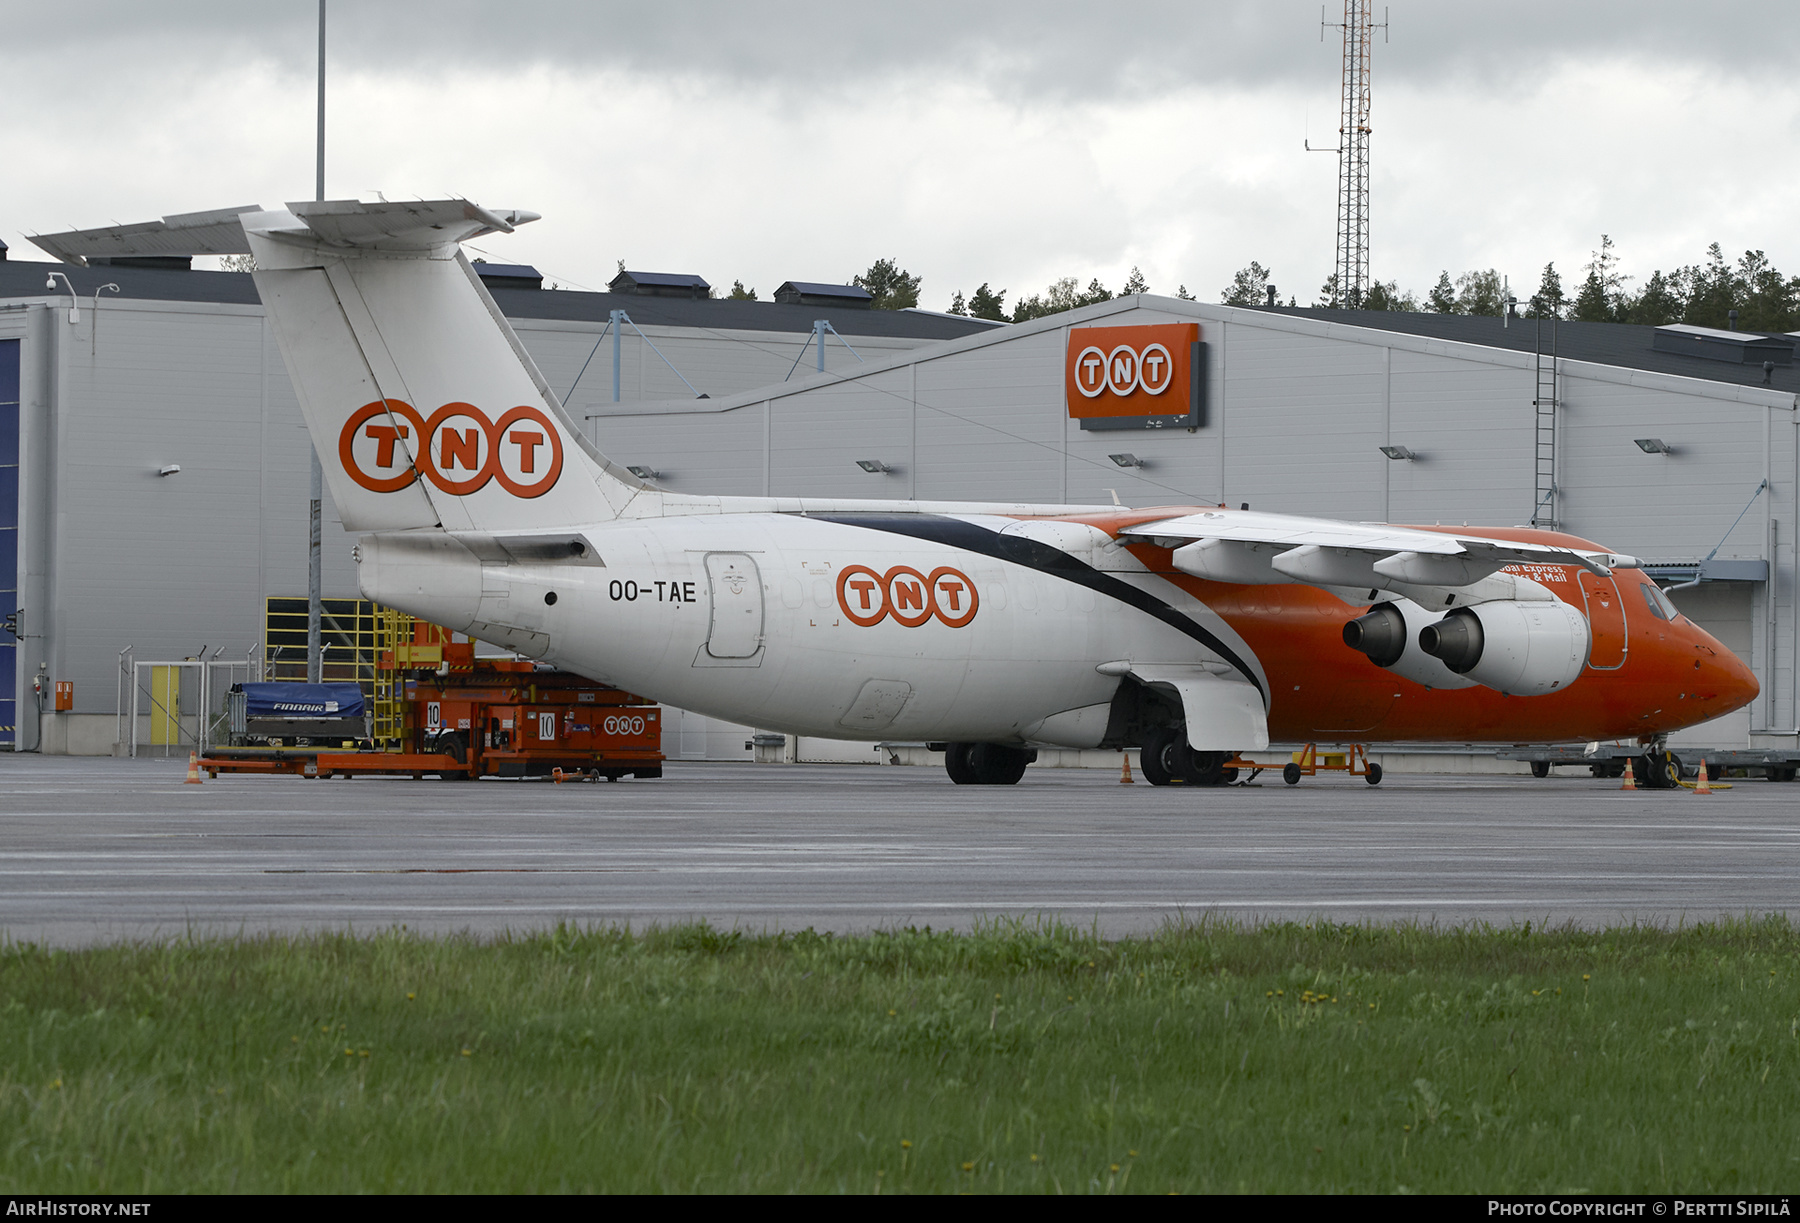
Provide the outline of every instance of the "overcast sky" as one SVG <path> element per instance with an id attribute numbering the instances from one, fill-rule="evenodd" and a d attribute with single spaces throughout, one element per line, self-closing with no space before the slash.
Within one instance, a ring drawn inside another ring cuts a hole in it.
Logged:
<path id="1" fill-rule="evenodd" d="M 1332 268 L 1336 159 L 1301 147 L 1336 142 L 1341 45 L 1313 2 L 764 4 L 332 0 L 326 192 L 334 198 L 463 195 L 491 207 L 529 207 L 544 220 L 480 244 L 495 261 L 530 262 L 564 285 L 601 288 L 617 267 L 699 273 L 724 290 L 739 278 L 766 298 L 783 279 L 843 280 L 885 255 L 923 278 L 922 306 L 939 308 L 985 281 L 1015 299 L 1067 274 L 1118 288 L 1135 264 L 1154 290 L 1217 300 L 1233 271 L 1255 258 L 1306 305 Z M 1800 87 L 1793 69 L 1800 5 L 1514 1 L 1505 5 L 1395 2 L 1372 65 L 1372 272 L 1423 295 L 1440 272 L 1495 267 L 1528 292 L 1549 260 L 1572 282 L 1606 231 L 1634 276 L 1701 260 L 1713 240 L 1733 256 L 1760 247 L 1788 274 L 1800 273 L 1795 214 Z M 0 123 L 0 233 L 18 258 L 45 258 L 23 235 L 230 205 L 312 198 L 316 6 L 194 1 L 70 3 L 0 6 L 0 67 L 11 97 Z"/>

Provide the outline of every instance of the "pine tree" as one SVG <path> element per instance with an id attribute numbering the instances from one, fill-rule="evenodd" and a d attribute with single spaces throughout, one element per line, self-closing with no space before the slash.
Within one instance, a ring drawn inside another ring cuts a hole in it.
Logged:
<path id="1" fill-rule="evenodd" d="M 1257 306 L 1266 304 L 1268 284 L 1273 272 L 1253 260 L 1249 265 L 1235 273 L 1231 283 L 1222 291 L 1221 304 L 1236 306 Z"/>
<path id="2" fill-rule="evenodd" d="M 1737 287 L 1731 266 L 1725 262 L 1720 245 L 1716 242 L 1709 245 L 1707 263 L 1682 268 L 1676 274 L 1686 291 L 1682 321 L 1689 324 L 1724 329 L 1729 323 L 1728 311 L 1737 306 Z"/>
<path id="3" fill-rule="evenodd" d="M 1455 314 L 1460 313 L 1455 289 L 1445 269 L 1440 275 L 1438 282 L 1428 295 L 1428 303 L 1432 311 L 1441 314 Z"/>
<path id="4" fill-rule="evenodd" d="M 1120 293 L 1121 297 L 1148 293 L 1150 290 L 1139 268 L 1134 265 Z"/>
<path id="5" fill-rule="evenodd" d="M 910 275 L 892 259 L 878 259 L 866 272 L 852 278 L 852 283 L 868 291 L 873 299 L 872 307 L 876 309 L 897 310 L 917 307 L 922 277 Z"/>
<path id="6" fill-rule="evenodd" d="M 1678 321 L 1683 316 L 1685 305 L 1677 284 L 1658 269 L 1646 281 L 1642 292 L 1628 302 L 1625 310 L 1624 321 L 1638 325 L 1659 326 Z"/>
<path id="7" fill-rule="evenodd" d="M 1577 320 L 1599 322 L 1622 321 L 1625 311 L 1624 277 L 1617 272 L 1618 259 L 1609 236 L 1603 233 L 1601 248 L 1594 253 L 1585 268 L 1586 274 L 1569 316 Z"/>
<path id="8" fill-rule="evenodd" d="M 1419 312 L 1419 303 L 1411 292 L 1402 293 L 1397 286 L 1397 281 L 1382 282 L 1375 280 L 1364 297 L 1361 306 L 1364 310 Z"/>
<path id="9" fill-rule="evenodd" d="M 987 282 L 983 282 L 971 297 L 969 304 L 969 314 L 975 318 L 999 321 L 1005 321 L 1004 304 L 1006 290 L 995 292 L 991 291 Z"/>
<path id="10" fill-rule="evenodd" d="M 1795 290 L 1798 282 L 1786 279 L 1772 267 L 1765 253 L 1756 249 L 1746 252 L 1739 262 L 1736 277 L 1739 287 L 1740 328 L 1749 330 L 1785 333 L 1798 327 Z"/>
<path id="11" fill-rule="evenodd" d="M 1113 299 L 1114 295 L 1099 282 L 1097 278 L 1093 278 L 1085 290 L 1077 296 L 1074 303 L 1077 307 L 1090 305 Z"/>
<path id="12" fill-rule="evenodd" d="M 947 312 L 955 315 L 967 315 L 968 311 L 962 291 L 959 289 L 955 294 Z"/>
<path id="13" fill-rule="evenodd" d="M 1197 299 L 1186 288 L 1185 283 L 1179 286 L 1176 296 L 1179 300 L 1192 301 Z"/>
<path id="14" fill-rule="evenodd" d="M 1552 262 L 1546 265 L 1542 275 L 1539 288 L 1531 299 L 1527 313 L 1529 317 L 1563 317 L 1566 302 L 1560 278 Z"/>
<path id="15" fill-rule="evenodd" d="M 741 280 L 735 280 L 732 289 L 727 296 L 727 300 L 754 301 L 758 300 L 757 294 L 754 288 L 747 289 Z"/>
<path id="16" fill-rule="evenodd" d="M 1340 308 L 1338 275 L 1334 270 L 1321 286 L 1319 299 L 1315 304 L 1315 308 Z"/>

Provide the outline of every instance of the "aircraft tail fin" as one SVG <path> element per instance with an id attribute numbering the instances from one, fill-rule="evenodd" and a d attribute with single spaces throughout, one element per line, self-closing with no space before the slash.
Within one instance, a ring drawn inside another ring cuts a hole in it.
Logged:
<path id="1" fill-rule="evenodd" d="M 254 276 L 345 527 L 356 532 L 431 527 L 495 534 L 551 530 L 616 516 L 648 485 L 597 453 L 566 413 L 460 250 L 460 242 L 538 219 L 529 212 L 494 213 L 461 199 L 411 202 L 326 201 L 290 204 L 285 210 L 222 210 L 133 226 L 46 236 L 38 243 L 64 259 L 92 254 L 132 254 L 141 246 L 165 255 L 247 248 L 257 262 Z M 232 240 L 233 215 L 243 243 Z"/>

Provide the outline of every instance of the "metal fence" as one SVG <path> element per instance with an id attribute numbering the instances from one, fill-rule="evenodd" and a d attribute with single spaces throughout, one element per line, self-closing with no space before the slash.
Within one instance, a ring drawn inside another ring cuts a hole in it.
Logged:
<path id="1" fill-rule="evenodd" d="M 117 696 L 118 742 L 127 745 L 128 756 L 149 755 L 177 756 L 187 751 L 205 755 L 211 747 L 230 742 L 230 691 L 235 684 L 261 679 L 264 668 L 255 648 L 240 660 L 219 659 L 217 650 L 212 657 L 175 660 L 136 660 L 130 648 L 120 653 Z"/>

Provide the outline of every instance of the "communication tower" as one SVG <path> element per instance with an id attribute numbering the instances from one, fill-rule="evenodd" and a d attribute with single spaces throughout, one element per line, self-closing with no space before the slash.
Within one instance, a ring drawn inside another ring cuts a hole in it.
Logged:
<path id="1" fill-rule="evenodd" d="M 1342 91 L 1339 147 L 1333 150 L 1309 150 L 1338 153 L 1339 159 L 1336 228 L 1335 293 L 1332 306 L 1359 307 L 1369 287 L 1369 206 L 1370 72 L 1373 31 L 1388 29 L 1386 8 L 1382 23 L 1373 23 L 1370 0 L 1345 0 L 1342 23 L 1326 23 L 1323 5 L 1321 12 L 1321 41 L 1325 30 L 1334 25 L 1342 31 Z"/>

